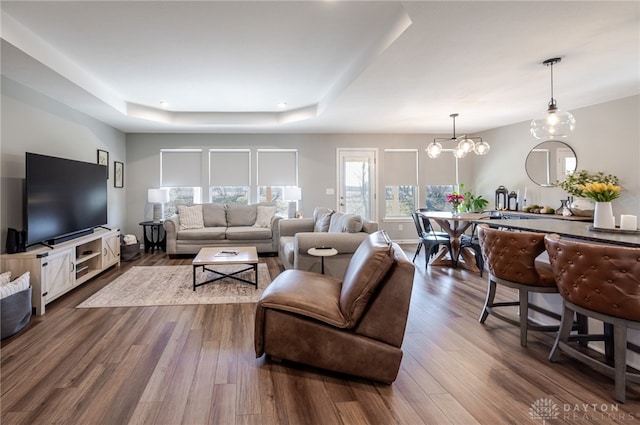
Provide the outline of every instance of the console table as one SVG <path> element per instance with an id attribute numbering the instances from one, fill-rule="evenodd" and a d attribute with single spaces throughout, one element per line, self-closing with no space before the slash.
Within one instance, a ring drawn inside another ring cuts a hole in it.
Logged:
<path id="1" fill-rule="evenodd" d="M 17 277 L 26 271 L 30 271 L 30 281 L 32 288 L 32 305 L 37 315 L 45 314 L 45 305 L 113 266 L 120 264 L 120 229 L 109 229 L 97 228 L 90 234 L 54 245 L 50 247 L 38 245 L 29 248 L 24 252 L 0 255 L 0 264 L 3 270 L 11 270 L 13 275 Z"/>
<path id="2" fill-rule="evenodd" d="M 573 215 L 569 216 L 565 216 L 557 214 L 551 214 L 529 213 L 521 211 L 499 210 L 493 210 L 489 212 L 493 218 L 500 217 L 507 219 L 550 219 L 571 221 L 586 222 L 593 222 L 593 217 L 577 216 Z"/>

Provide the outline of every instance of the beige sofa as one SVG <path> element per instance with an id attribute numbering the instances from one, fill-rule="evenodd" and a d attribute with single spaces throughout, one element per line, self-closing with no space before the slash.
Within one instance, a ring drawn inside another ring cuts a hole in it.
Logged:
<path id="1" fill-rule="evenodd" d="M 228 204 L 198 204 L 179 207 L 179 213 L 167 219 L 164 223 L 164 227 L 166 234 L 166 251 L 168 255 L 173 256 L 180 254 L 197 254 L 202 247 L 209 246 L 255 246 L 259 253 L 278 253 L 279 229 L 278 223 L 281 217 L 275 216 L 275 205 L 262 203 L 250 205 Z"/>
<path id="2" fill-rule="evenodd" d="M 323 246 L 335 248 L 339 254 L 324 259 L 326 275 L 342 278 L 352 256 L 362 242 L 372 233 L 378 231 L 378 223 L 364 219 L 356 215 L 338 213 L 326 208 L 319 207 L 314 210 L 313 218 L 295 219 L 284 219 L 279 222 L 280 239 L 278 253 L 281 263 L 285 269 L 294 269 L 321 273 L 321 258 L 308 254 L 308 249 Z"/>

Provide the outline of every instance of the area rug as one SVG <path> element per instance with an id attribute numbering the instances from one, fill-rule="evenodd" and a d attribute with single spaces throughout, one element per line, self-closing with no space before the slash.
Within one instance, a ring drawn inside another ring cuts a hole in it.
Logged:
<path id="1" fill-rule="evenodd" d="M 95 294 L 76 307 L 80 308 L 119 307 L 206 304 L 250 303 L 257 301 L 264 290 L 271 282 L 267 265 L 261 262 L 258 266 L 258 288 L 251 284 L 245 283 L 229 278 L 225 278 L 193 289 L 193 266 L 134 266 Z M 197 268 L 197 282 L 202 282 L 218 276 L 216 274 Z M 219 266 L 218 270 L 226 274 L 249 266 L 227 265 Z M 251 281 L 255 278 L 252 270 L 237 274 L 237 276 Z"/>

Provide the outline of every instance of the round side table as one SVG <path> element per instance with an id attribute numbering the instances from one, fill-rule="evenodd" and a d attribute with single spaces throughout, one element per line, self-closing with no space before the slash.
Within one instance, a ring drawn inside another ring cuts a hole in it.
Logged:
<path id="1" fill-rule="evenodd" d="M 324 266 L 324 258 L 330 256 L 334 256 L 338 254 L 338 251 L 334 248 L 314 248 L 316 247 L 308 249 L 308 254 L 313 256 L 320 257 L 321 257 L 321 273 L 323 274 L 325 273 Z"/>
<path id="2" fill-rule="evenodd" d="M 145 221 L 138 224 L 143 227 L 144 247 L 145 253 L 149 252 L 150 249 L 153 254 L 156 248 L 161 249 L 166 252 L 166 236 L 162 222 Z"/>

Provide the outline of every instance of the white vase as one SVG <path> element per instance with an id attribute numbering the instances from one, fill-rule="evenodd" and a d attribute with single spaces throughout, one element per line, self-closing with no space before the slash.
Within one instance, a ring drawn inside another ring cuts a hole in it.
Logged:
<path id="1" fill-rule="evenodd" d="M 595 206 L 594 219 L 594 227 L 597 228 L 611 229 L 615 228 L 615 224 L 614 217 L 612 211 L 612 207 L 611 202 L 596 202 Z"/>

